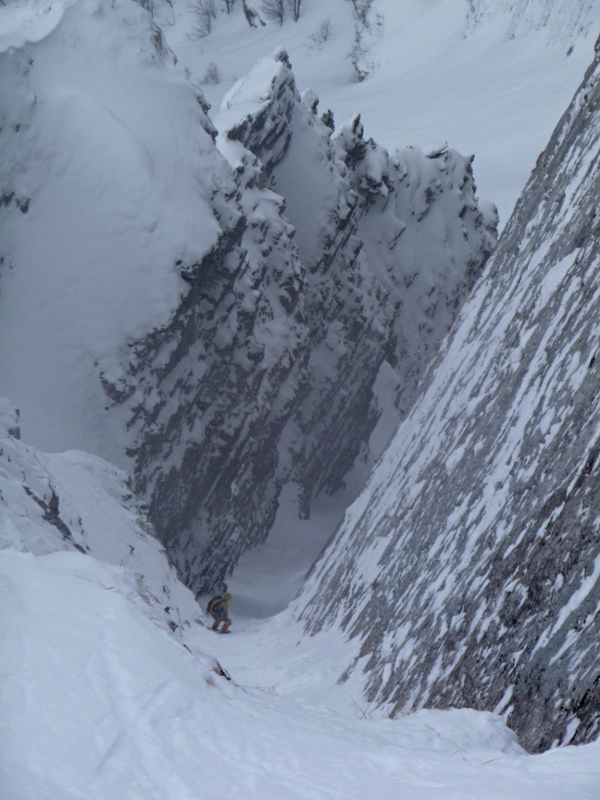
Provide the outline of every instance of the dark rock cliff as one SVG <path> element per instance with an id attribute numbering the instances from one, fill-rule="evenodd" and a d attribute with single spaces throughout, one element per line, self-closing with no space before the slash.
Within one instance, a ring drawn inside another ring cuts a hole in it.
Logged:
<path id="1" fill-rule="evenodd" d="M 170 328 L 141 344 L 128 371 L 133 383 L 153 399 L 136 407 L 134 421 L 138 442 L 130 451 L 135 459 L 136 490 L 149 499 L 151 516 L 188 584 L 204 592 L 230 571 L 243 551 L 265 540 L 275 517 L 281 487 L 291 479 L 301 487 L 307 515 L 314 491 L 335 491 L 367 442 L 380 413 L 373 386 L 386 358 L 397 368 L 404 354 L 396 346 L 398 319 L 403 320 L 402 298 L 422 304 L 429 331 L 405 325 L 403 342 L 415 338 L 410 371 L 398 370 L 398 383 L 410 394 L 493 246 L 493 214 L 484 217 L 475 200 L 469 160 L 448 151 L 429 157 L 414 152 L 395 160 L 371 141 L 365 141 L 358 120 L 339 146 L 314 112 L 314 104 L 301 102 L 286 53 L 279 51 L 232 91 L 217 122 L 221 134 L 219 145 L 235 171 L 241 216 L 218 250 L 187 273 L 191 290 Z M 388 260 L 379 259 L 374 246 L 370 258 L 359 230 L 370 228 L 371 237 L 384 241 Z M 427 258 L 430 271 L 417 293 L 406 291 L 405 272 L 419 275 Z M 397 245 L 402 235 L 411 240 L 412 258 Z M 427 236 L 437 225 L 445 233 L 433 246 Z M 397 197 L 403 197 L 407 221 L 399 219 Z M 413 180 L 419 190 L 403 191 Z M 431 207 L 432 224 L 423 223 Z M 419 224 L 425 245 L 419 249 Z"/>

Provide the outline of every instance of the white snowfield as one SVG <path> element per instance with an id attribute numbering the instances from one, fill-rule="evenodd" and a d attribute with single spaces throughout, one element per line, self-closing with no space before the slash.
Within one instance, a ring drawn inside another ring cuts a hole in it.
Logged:
<path id="1" fill-rule="evenodd" d="M 367 135 L 389 150 L 414 145 L 428 152 L 447 144 L 464 155 L 475 155 L 474 172 L 480 196 L 497 204 L 503 227 L 538 157 L 593 58 L 594 41 L 600 31 L 600 2 L 591 0 L 373 0 L 369 17 L 371 32 L 364 41 L 370 73 L 362 83 L 357 82 L 348 56 L 353 44 L 352 3 L 347 0 L 302 0 L 300 20 L 250 28 L 241 12 L 217 17 L 210 36 L 191 42 L 187 35 L 192 22 L 189 2 L 175 0 L 175 9 L 157 13 L 170 23 L 165 29 L 166 39 L 189 69 L 202 80 L 210 63 L 217 67 L 221 83 L 202 86 L 214 110 L 237 80 L 246 75 L 258 60 L 283 45 L 289 54 L 300 90 L 311 88 L 320 98 L 319 110 L 333 109 L 337 127 L 360 113 Z M 330 20 L 330 34 L 326 41 L 317 46 L 311 37 L 325 18 Z M 247 4 L 260 10 L 261 0 L 247 0 Z"/>
<path id="2" fill-rule="evenodd" d="M 235 596 L 232 601 L 233 635 L 224 637 L 207 630 L 208 619 L 189 591 L 178 582 L 160 547 L 149 534 L 141 506 L 127 491 L 123 474 L 102 460 L 79 453 L 45 456 L 13 438 L 19 427 L 9 402 L 0 402 L 0 688 L 0 795 L 3 800 L 194 800 L 343 800 L 424 800 L 597 800 L 600 783 L 600 743 L 528 756 L 499 716 L 473 711 L 421 711 L 393 720 L 371 711 L 362 699 L 356 679 L 337 685 L 342 642 L 335 634 L 305 640 L 287 612 L 263 621 L 245 617 Z M 218 661 L 233 679 L 218 674 Z M 64 527 L 55 527 L 57 507 Z"/>

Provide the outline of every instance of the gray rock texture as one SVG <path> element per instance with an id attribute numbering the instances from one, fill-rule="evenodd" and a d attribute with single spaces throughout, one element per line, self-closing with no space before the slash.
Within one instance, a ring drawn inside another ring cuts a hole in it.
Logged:
<path id="1" fill-rule="evenodd" d="M 469 160 L 449 150 L 427 157 L 415 150 L 394 158 L 365 137 L 358 118 L 335 139 L 315 114 L 316 105 L 299 97 L 286 52 L 280 50 L 230 93 L 217 120 L 220 148 L 235 172 L 239 215 L 217 250 L 187 271 L 191 289 L 172 326 L 134 347 L 135 357 L 126 371 L 139 399 L 129 426 L 136 431 L 136 444 L 128 450 L 135 460 L 135 490 L 149 500 L 151 517 L 189 586 L 204 592 L 228 574 L 244 551 L 265 540 L 273 523 L 282 486 L 292 479 L 302 488 L 304 514 L 310 514 L 310 497 L 317 491 L 336 491 L 365 447 L 381 412 L 373 389 L 385 359 L 398 371 L 398 385 L 409 396 L 495 243 L 494 210 L 479 210 Z M 403 300 L 418 310 L 405 313 Z"/>
<path id="2" fill-rule="evenodd" d="M 417 707 L 471 707 L 501 712 L 529 750 L 541 751 L 556 743 L 583 743 L 596 737 L 600 729 L 600 470 L 599 302 L 600 230 L 597 201 L 600 196 L 600 59 L 598 55 L 535 169 L 482 279 L 477 283 L 427 379 L 420 396 L 360 498 L 311 575 L 300 601 L 308 630 L 315 632 L 335 621 L 355 643 L 356 658 L 343 671 L 361 670 L 368 700 L 396 712 Z"/>

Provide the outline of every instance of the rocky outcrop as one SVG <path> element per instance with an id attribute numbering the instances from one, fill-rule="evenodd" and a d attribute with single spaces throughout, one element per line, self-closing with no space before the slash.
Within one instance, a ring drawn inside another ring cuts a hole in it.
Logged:
<path id="1" fill-rule="evenodd" d="M 335 620 L 355 643 L 356 657 L 340 678 L 361 669 L 368 699 L 395 711 L 421 706 L 487 708 L 502 713 L 529 750 L 543 750 L 556 743 L 587 742 L 599 734 L 600 674 L 596 655 L 600 628 L 599 428 L 600 422 L 598 355 L 600 339 L 597 279 L 600 245 L 597 200 L 600 190 L 600 60 L 598 56 L 539 161 L 481 281 L 476 285 L 420 396 L 365 491 L 311 576 L 301 602 L 307 627 L 314 632 Z"/>
<path id="2" fill-rule="evenodd" d="M 237 142 L 263 160 L 265 178 L 285 200 L 285 213 L 295 227 L 298 250 L 306 269 L 305 308 L 310 337 L 310 390 L 300 408 L 293 439 L 303 444 L 294 474 L 307 499 L 316 491 L 335 491 L 367 442 L 381 411 L 372 389 L 384 360 L 396 370 L 396 422 L 408 407 L 421 376 L 495 243 L 496 210 L 476 201 L 470 161 L 447 149 L 427 156 L 408 147 L 393 156 L 366 136 L 359 116 L 334 133 L 317 117 L 318 99 L 311 91 L 299 96 L 286 52 L 281 50 L 264 60 L 226 96 L 217 122 L 220 150 L 235 163 Z"/>
<path id="3" fill-rule="evenodd" d="M 494 213 L 485 216 L 476 203 L 469 161 L 448 150 L 428 157 L 408 149 L 402 158 L 393 158 L 364 135 L 358 119 L 335 136 L 316 116 L 316 99 L 309 93 L 300 98 L 286 52 L 281 50 L 263 61 L 227 95 L 216 123 L 221 133 L 218 145 L 235 170 L 245 217 L 260 216 L 261 223 L 251 223 L 240 240 L 250 265 L 262 264 L 253 288 L 270 312 L 256 314 L 254 336 L 266 342 L 287 318 L 304 325 L 285 341 L 287 355 L 272 343 L 264 353 L 263 369 L 283 357 L 286 370 L 273 366 L 284 401 L 277 397 L 276 383 L 269 383 L 270 391 L 253 401 L 247 375 L 241 411 L 230 407 L 222 420 L 254 421 L 224 458 L 204 442 L 197 466 L 161 479 L 161 485 L 171 485 L 179 499 L 184 485 L 200 508 L 201 525 L 186 520 L 192 535 L 182 537 L 172 550 L 183 553 L 187 580 L 211 580 L 222 569 L 229 569 L 248 546 L 264 541 L 272 523 L 281 487 L 291 479 L 301 487 L 306 515 L 310 512 L 310 498 L 315 492 L 336 490 L 367 443 L 380 412 L 373 386 L 386 358 L 397 368 L 399 392 L 409 396 L 494 244 Z M 232 382 L 218 380 L 213 396 L 206 378 L 199 385 L 209 418 Z M 269 305 L 275 283 L 294 288 L 287 304 L 273 310 Z M 223 485 L 219 503 L 213 504 L 204 491 L 207 485 Z M 294 243 L 290 243 L 281 213 L 295 225 Z M 418 321 L 403 308 L 403 301 L 420 310 Z M 405 283 L 408 271 L 417 285 L 410 291 Z M 384 259 L 376 248 L 381 240 L 388 254 Z M 239 358 L 240 343 L 233 343 L 232 357 Z M 404 335 L 400 349 L 396 344 L 398 327 Z M 220 441 L 223 431 L 217 426 L 211 433 Z M 205 453 L 215 453 L 215 463 L 209 464 Z M 260 466 L 248 467 L 259 453 Z M 402 370 L 407 353 L 411 368 Z M 147 470 L 142 456 L 139 475 Z M 197 477 L 210 474 L 208 484 Z M 398 246 L 403 234 L 408 244 Z M 263 334 L 260 323 L 269 320 Z"/>
<path id="4" fill-rule="evenodd" d="M 149 500 L 150 514 L 186 582 L 198 591 L 207 591 L 231 569 L 243 551 L 264 540 L 274 520 L 279 492 L 291 469 L 290 454 L 280 452 L 280 441 L 300 395 L 306 393 L 308 346 L 303 297 L 304 270 L 292 241 L 293 230 L 282 214 L 283 199 L 255 184 L 254 167 L 251 163 L 240 177 L 240 221 L 233 236 L 204 262 L 188 272 L 189 292 L 170 326 L 139 344 L 125 373 L 138 398 L 129 424 L 135 433 L 135 443 L 128 452 L 134 459 L 135 490 Z"/>
<path id="5" fill-rule="evenodd" d="M 356 117 L 334 136 L 336 151 L 347 167 L 349 179 L 361 205 L 357 228 L 371 270 L 386 289 L 393 307 L 392 332 L 386 356 L 399 375 L 396 403 L 402 418 L 410 408 L 423 373 L 451 326 L 460 308 L 496 244 L 497 213 L 493 205 L 477 198 L 472 169 L 473 157 L 465 157 L 448 147 L 426 154 L 415 148 L 401 148 L 393 157 L 371 139 L 366 139 L 360 117 Z"/>
<path id="6" fill-rule="evenodd" d="M 469 161 L 448 150 L 428 157 L 408 149 L 393 157 L 365 137 L 358 117 L 334 136 L 316 114 L 316 97 L 298 94 L 287 55 L 281 50 L 261 63 L 229 93 L 215 129 L 200 91 L 177 65 L 148 16 L 136 3 L 100 0 L 69 5 L 53 28 L 23 50 L 16 47 L 3 54 L 2 91 L 12 99 L 2 111 L 0 174 L 2 286 L 0 297 L 0 388 L 20 406 L 23 438 L 49 450 L 74 448 L 98 454 L 130 471 L 135 492 L 148 502 L 151 520 L 189 586 L 201 592 L 230 572 L 242 552 L 268 537 L 283 484 L 294 480 L 302 489 L 305 514 L 316 491 L 336 491 L 359 454 L 364 454 L 381 411 L 375 384 L 383 364 L 393 371 L 399 398 L 388 406 L 395 419 L 402 414 L 421 375 L 493 245 L 493 215 L 483 214 L 475 198 Z"/>

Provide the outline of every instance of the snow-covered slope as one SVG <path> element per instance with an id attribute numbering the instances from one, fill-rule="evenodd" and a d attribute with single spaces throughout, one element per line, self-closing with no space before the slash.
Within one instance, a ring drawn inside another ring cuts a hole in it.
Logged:
<path id="1" fill-rule="evenodd" d="M 472 711 L 422 712 L 403 719 L 361 719 L 347 707 L 343 713 L 310 702 L 305 669 L 300 680 L 288 658 L 265 661 L 265 645 L 280 645 L 287 654 L 294 646 L 286 625 L 256 627 L 243 619 L 234 636 L 216 638 L 207 628 L 189 590 L 181 586 L 154 538 L 140 503 L 128 491 L 123 474 L 102 460 L 77 452 L 49 456 L 20 443 L 15 409 L 0 400 L 0 665 L 0 793 L 3 800 L 148 799 L 235 797 L 247 800 L 329 800 L 332 796 L 394 798 L 419 798 L 435 784 L 447 796 L 469 800 L 565 800 L 594 800 L 598 777 L 598 745 L 528 757 L 499 717 Z M 270 682 L 273 668 L 279 669 L 276 689 Z M 211 652 L 231 670 L 229 677 Z"/>
<path id="2" fill-rule="evenodd" d="M 498 205 L 501 226 L 505 225 L 537 158 L 570 100 L 592 58 L 594 42 L 600 28 L 600 5 L 594 0 L 426 0 L 373 0 L 370 16 L 371 32 L 366 38 L 366 58 L 373 66 L 367 79 L 358 84 L 348 56 L 353 46 L 352 3 L 347 0 L 303 0 L 299 21 L 287 18 L 282 27 L 275 23 L 249 28 L 239 1 L 231 15 L 219 15 L 209 37 L 189 41 L 190 5 L 184 0 L 175 0 L 174 8 L 157 12 L 157 17 L 170 21 L 164 33 L 182 61 L 202 80 L 210 64 L 216 65 L 220 82 L 203 87 L 209 101 L 216 109 L 226 91 L 263 56 L 281 45 L 288 51 L 300 87 L 310 87 L 320 96 L 322 110 L 333 109 L 337 122 L 345 122 L 360 112 L 367 133 L 393 153 L 395 148 L 413 144 L 427 151 L 441 147 L 445 142 L 466 155 L 475 155 L 475 171 L 480 194 Z M 331 23 L 329 37 L 318 47 L 310 37 L 328 17 Z M 261 0 L 249 0 L 257 8 Z"/>
<path id="3" fill-rule="evenodd" d="M 501 18 L 504 25 L 508 22 L 505 32 L 506 39 L 526 37 L 539 32 L 543 32 L 548 42 L 572 45 L 581 39 L 596 33 L 598 22 L 598 8 L 595 0 L 572 0 L 568 2 L 537 0 L 469 0 L 468 25 L 469 32 L 475 30 L 478 26 L 492 23 Z"/>
<path id="4" fill-rule="evenodd" d="M 120 593 L 161 629 L 174 632 L 185 624 L 189 628 L 191 617 L 199 612 L 192 594 L 180 582 L 148 519 L 146 506 L 133 495 L 127 475 L 112 465 L 95 456 L 77 451 L 54 454 L 41 453 L 20 441 L 18 413 L 7 399 L 0 397 L 0 548 L 41 556 L 62 552 L 83 554 L 106 565 L 114 591 Z"/>
<path id="5" fill-rule="evenodd" d="M 600 538 L 598 499 L 598 276 L 600 249 L 597 203 L 600 192 L 600 46 L 597 57 L 541 158 L 485 274 L 470 297 L 425 389 L 361 497 L 313 574 L 304 596 L 306 625 L 314 631 L 335 622 L 353 638 L 355 656 L 343 674 L 363 670 L 369 699 L 396 709 L 418 706 L 473 706 L 502 712 L 527 748 L 538 750 L 559 742 L 587 742 L 599 734 Z"/>
<path id="6" fill-rule="evenodd" d="M 230 172 L 214 149 L 210 126 L 197 93 L 173 65 L 173 55 L 163 49 L 160 34 L 137 3 L 119 2 L 114 6 L 81 2 L 67 5 L 56 25 L 34 44 L 8 48 L 9 41 L 18 41 L 18 32 L 5 43 L 0 76 L 3 97 L 1 134 L 2 262 L 0 308 L 0 371 L 3 393 L 15 399 L 20 409 L 24 436 L 49 450 L 72 447 L 101 453 L 122 464 L 122 429 L 112 416 L 107 423 L 106 400 L 98 376 L 115 383 L 131 342 L 168 323 L 189 289 L 180 271 L 205 259 L 240 217 L 224 198 L 236 192 Z"/>

